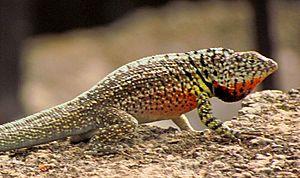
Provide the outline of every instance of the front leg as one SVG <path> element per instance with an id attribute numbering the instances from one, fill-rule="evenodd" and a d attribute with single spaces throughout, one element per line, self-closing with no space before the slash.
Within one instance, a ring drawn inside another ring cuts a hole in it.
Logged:
<path id="1" fill-rule="evenodd" d="M 239 132 L 236 131 L 231 129 L 224 125 L 222 121 L 218 120 L 217 118 L 213 116 L 212 112 L 212 108 L 211 104 L 209 100 L 209 97 L 207 93 L 202 93 L 198 96 L 197 105 L 197 111 L 200 118 L 201 122 L 205 125 L 210 129 L 213 130 L 219 134 L 225 135 L 230 137 L 233 138 L 239 138 Z"/>
<path id="2" fill-rule="evenodd" d="M 189 122 L 187 117 L 183 114 L 181 115 L 179 116 L 181 117 L 172 118 L 172 121 L 181 129 L 179 130 L 183 130 L 197 132 L 199 131 L 194 130 L 190 123 Z"/>

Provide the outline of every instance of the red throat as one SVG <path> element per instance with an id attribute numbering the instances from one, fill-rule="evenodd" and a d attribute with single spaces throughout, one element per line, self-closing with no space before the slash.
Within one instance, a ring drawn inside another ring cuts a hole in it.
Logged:
<path id="1" fill-rule="evenodd" d="M 222 85 L 215 81 L 213 82 L 213 86 L 215 90 L 215 96 L 223 100 L 223 101 L 232 102 L 237 101 L 243 98 L 249 94 L 249 93 L 255 89 L 255 88 L 264 78 L 260 77 L 262 78 L 257 78 L 244 82 L 236 83 L 233 85 L 226 86 L 226 84 Z"/>

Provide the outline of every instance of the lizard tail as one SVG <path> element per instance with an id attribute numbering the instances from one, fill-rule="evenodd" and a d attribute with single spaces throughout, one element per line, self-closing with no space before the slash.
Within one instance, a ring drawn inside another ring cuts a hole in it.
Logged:
<path id="1" fill-rule="evenodd" d="M 95 127 L 92 121 L 86 118 L 81 120 L 80 113 L 82 113 L 79 108 L 75 107 L 78 106 L 71 103 L 66 104 L 60 105 L 40 112 L 6 124 L 0 125 L 0 151 L 6 151 L 20 148 L 33 146 L 68 137 L 69 136 L 78 134 L 86 132 L 90 130 Z"/>

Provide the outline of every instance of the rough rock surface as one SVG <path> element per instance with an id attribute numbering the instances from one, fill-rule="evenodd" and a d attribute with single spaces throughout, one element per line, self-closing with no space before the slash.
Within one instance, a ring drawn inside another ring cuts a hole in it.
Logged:
<path id="1" fill-rule="evenodd" d="M 127 145 L 121 154 L 100 156 L 96 156 L 84 154 L 87 148 L 87 143 L 71 144 L 65 140 L 55 142 L 27 149 L 22 149 L 10 152 L 0 153 L 0 177 L 107 177 L 294 177 L 300 177 L 300 90 L 294 89 L 287 93 L 279 91 L 269 91 L 257 92 L 247 97 L 242 103 L 243 107 L 239 112 L 239 116 L 226 123 L 233 128 L 243 131 L 244 139 L 240 141 L 233 141 L 228 138 L 223 138 L 207 130 L 202 133 L 182 132 L 172 128 L 166 129 L 148 126 L 140 126 L 136 135 L 130 141 L 126 141 Z"/>

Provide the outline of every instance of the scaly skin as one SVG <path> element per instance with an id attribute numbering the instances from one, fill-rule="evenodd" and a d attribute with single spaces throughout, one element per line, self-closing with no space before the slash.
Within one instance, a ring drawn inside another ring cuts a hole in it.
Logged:
<path id="1" fill-rule="evenodd" d="M 114 71 L 89 90 L 70 101 L 46 110 L 10 123 L 5 124 L 0 126 L 0 151 L 4 151 L 41 144 L 71 136 L 71 141 L 79 141 L 90 138 L 90 150 L 106 153 L 117 151 L 119 146 L 118 141 L 126 135 L 133 133 L 138 124 L 170 119 L 181 129 L 194 131 L 184 114 L 196 108 L 203 124 L 218 133 L 233 137 L 238 137 L 238 133 L 224 126 L 222 122 L 213 116 L 209 98 L 216 97 L 226 102 L 232 102 L 240 100 L 250 93 L 258 84 L 277 69 L 277 63 L 253 51 L 245 52 L 235 52 L 229 49 L 219 48 L 212 48 L 184 53 L 176 53 L 157 55 L 143 58 L 125 65 Z"/>

